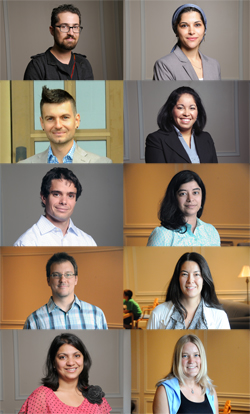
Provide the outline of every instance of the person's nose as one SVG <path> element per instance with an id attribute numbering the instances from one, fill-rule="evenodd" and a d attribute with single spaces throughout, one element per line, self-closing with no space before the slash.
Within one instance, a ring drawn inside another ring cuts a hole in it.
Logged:
<path id="1" fill-rule="evenodd" d="M 67 204 L 67 196 L 66 195 L 62 195 L 60 198 L 60 204 L 65 205 Z"/>
<path id="2" fill-rule="evenodd" d="M 195 33 L 195 29 L 193 25 L 191 25 L 193 24 L 189 25 L 189 34 L 194 34 Z"/>
<path id="3" fill-rule="evenodd" d="M 69 366 L 73 366 L 74 364 L 74 362 L 73 357 L 69 356 L 71 357 L 68 357 L 67 361 L 67 365 Z"/>
<path id="4" fill-rule="evenodd" d="M 74 27 L 69 27 L 68 35 L 69 34 L 74 35 L 73 28 Z"/>
<path id="5" fill-rule="evenodd" d="M 55 128 L 57 129 L 61 129 L 61 127 L 62 127 L 60 118 L 56 118 L 55 121 Z"/>
<path id="6" fill-rule="evenodd" d="M 194 279 L 193 275 L 190 273 L 188 276 L 187 280 L 187 284 L 190 285 L 193 283 Z"/>
<path id="7" fill-rule="evenodd" d="M 192 193 L 189 193 L 188 191 L 187 196 L 187 202 L 191 202 L 192 200 Z"/>
<path id="8" fill-rule="evenodd" d="M 65 278 L 64 274 L 61 274 L 60 278 L 60 282 L 63 282 L 67 281 L 66 276 Z"/>

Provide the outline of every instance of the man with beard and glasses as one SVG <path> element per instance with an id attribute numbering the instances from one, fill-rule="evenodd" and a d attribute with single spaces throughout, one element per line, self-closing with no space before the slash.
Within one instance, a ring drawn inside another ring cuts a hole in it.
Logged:
<path id="1" fill-rule="evenodd" d="M 78 281 L 78 268 L 75 259 L 71 256 L 64 252 L 60 252 L 54 254 L 48 261 L 46 265 L 46 273 L 48 286 L 51 288 L 52 294 L 47 304 L 35 311 L 27 318 L 23 329 L 108 329 L 106 319 L 102 310 L 98 307 L 78 299 L 74 292 L 76 286 Z"/>
<path id="2" fill-rule="evenodd" d="M 50 32 L 54 39 L 54 45 L 42 53 L 31 57 L 32 59 L 26 69 L 24 76 L 24 80 L 94 80 L 91 66 L 85 55 L 74 53 L 72 51 L 77 45 L 82 28 L 81 25 L 81 14 L 78 8 L 70 4 L 64 4 L 52 10 Z"/>

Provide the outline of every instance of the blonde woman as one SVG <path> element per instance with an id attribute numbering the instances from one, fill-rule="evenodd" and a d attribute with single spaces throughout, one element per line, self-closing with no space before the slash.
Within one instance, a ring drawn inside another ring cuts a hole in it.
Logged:
<path id="1" fill-rule="evenodd" d="M 201 341 L 196 335 L 185 335 L 180 338 L 176 344 L 174 351 L 171 371 L 166 377 L 158 382 L 153 404 L 153 414 L 219 414 L 217 394 L 207 373 L 207 363 L 205 350 Z"/>

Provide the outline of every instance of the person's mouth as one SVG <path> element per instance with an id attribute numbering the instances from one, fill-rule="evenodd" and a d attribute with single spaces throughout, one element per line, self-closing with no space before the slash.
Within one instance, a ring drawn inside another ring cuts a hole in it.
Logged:
<path id="1" fill-rule="evenodd" d="M 66 371 L 72 373 L 76 371 L 77 369 L 77 367 L 73 368 L 66 368 Z"/>

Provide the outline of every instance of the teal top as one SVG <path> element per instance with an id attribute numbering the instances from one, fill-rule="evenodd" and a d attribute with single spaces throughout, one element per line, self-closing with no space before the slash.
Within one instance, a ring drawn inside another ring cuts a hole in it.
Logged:
<path id="1" fill-rule="evenodd" d="M 193 234 L 191 229 L 191 225 L 187 223 L 187 231 L 184 233 L 182 233 L 178 230 L 169 230 L 162 226 L 155 228 L 149 237 L 148 241 L 147 246 L 220 246 L 220 237 L 218 232 L 213 225 L 205 223 L 197 218 L 197 224 Z"/>
<path id="2" fill-rule="evenodd" d="M 139 318 L 142 313 L 141 309 L 138 303 L 131 298 L 127 302 L 124 298 L 123 303 L 123 305 L 125 305 L 127 310 L 132 313 L 133 313 L 135 318 Z"/>

